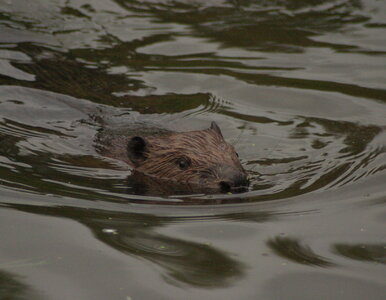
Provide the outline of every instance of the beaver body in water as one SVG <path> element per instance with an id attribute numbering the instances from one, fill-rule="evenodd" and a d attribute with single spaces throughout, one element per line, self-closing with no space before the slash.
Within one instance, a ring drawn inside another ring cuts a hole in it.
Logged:
<path id="1" fill-rule="evenodd" d="M 141 135 L 131 134 L 124 129 L 113 129 L 103 128 L 98 137 L 98 145 L 97 149 L 100 154 L 107 157 L 123 161 L 134 168 L 134 173 L 147 176 L 153 183 L 157 180 L 157 184 L 166 185 L 175 184 L 185 186 L 189 192 L 241 192 L 246 190 L 248 183 L 247 175 L 240 162 L 234 147 L 225 141 L 220 129 L 216 123 L 212 122 L 210 127 L 204 130 L 184 132 L 176 132 L 158 129 L 154 132 L 141 129 Z"/>

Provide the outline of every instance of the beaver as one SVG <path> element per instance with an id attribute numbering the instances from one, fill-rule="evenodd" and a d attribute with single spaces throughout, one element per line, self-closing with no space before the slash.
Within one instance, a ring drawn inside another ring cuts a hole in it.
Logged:
<path id="1" fill-rule="evenodd" d="M 134 135 L 124 129 L 113 129 L 104 128 L 99 132 L 97 150 L 101 155 L 111 158 L 120 160 L 131 166 L 134 170 L 133 174 L 137 173 L 148 177 L 153 181 L 162 182 L 166 185 L 175 184 L 181 185 L 191 192 L 241 192 L 246 191 L 249 184 L 246 172 L 240 162 L 238 155 L 233 146 L 226 142 L 218 125 L 213 121 L 208 129 L 184 132 L 175 132 L 158 128 L 155 132 L 141 128 L 141 135 Z"/>

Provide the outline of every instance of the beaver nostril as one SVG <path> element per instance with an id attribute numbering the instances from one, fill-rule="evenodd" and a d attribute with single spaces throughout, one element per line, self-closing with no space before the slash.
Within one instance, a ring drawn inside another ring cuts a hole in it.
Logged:
<path id="1" fill-rule="evenodd" d="M 223 181 L 219 182 L 219 183 L 221 191 L 222 192 L 226 193 L 231 191 L 231 184 L 225 181 Z"/>

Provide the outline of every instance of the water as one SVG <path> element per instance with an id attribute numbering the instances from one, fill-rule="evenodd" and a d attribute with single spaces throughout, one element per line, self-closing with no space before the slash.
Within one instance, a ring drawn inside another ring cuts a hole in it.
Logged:
<path id="1" fill-rule="evenodd" d="M 137 1 L 111 0 L 0 1 L 0 299 L 371 299 L 385 299 L 386 233 L 385 229 L 386 171 L 386 4 L 381 0 L 312 1 Z M 248 193 L 233 195 L 212 195 L 164 196 L 138 195 L 128 178 L 130 170 L 125 164 L 99 156 L 92 145 L 99 128 L 93 117 L 96 113 L 118 125 L 137 121 L 155 123 L 177 131 L 204 129 L 215 119 L 228 141 L 234 144 L 252 181 Z"/>

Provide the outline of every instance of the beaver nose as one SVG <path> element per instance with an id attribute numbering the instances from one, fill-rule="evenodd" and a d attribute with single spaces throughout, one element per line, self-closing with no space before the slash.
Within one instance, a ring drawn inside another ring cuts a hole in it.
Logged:
<path id="1" fill-rule="evenodd" d="M 221 192 L 225 192 L 225 193 L 233 191 L 238 192 L 242 192 L 247 190 L 247 186 L 249 185 L 249 181 L 245 173 L 231 167 L 227 167 L 222 169 L 222 171 L 226 171 L 222 181 L 219 182 L 219 185 Z"/>

